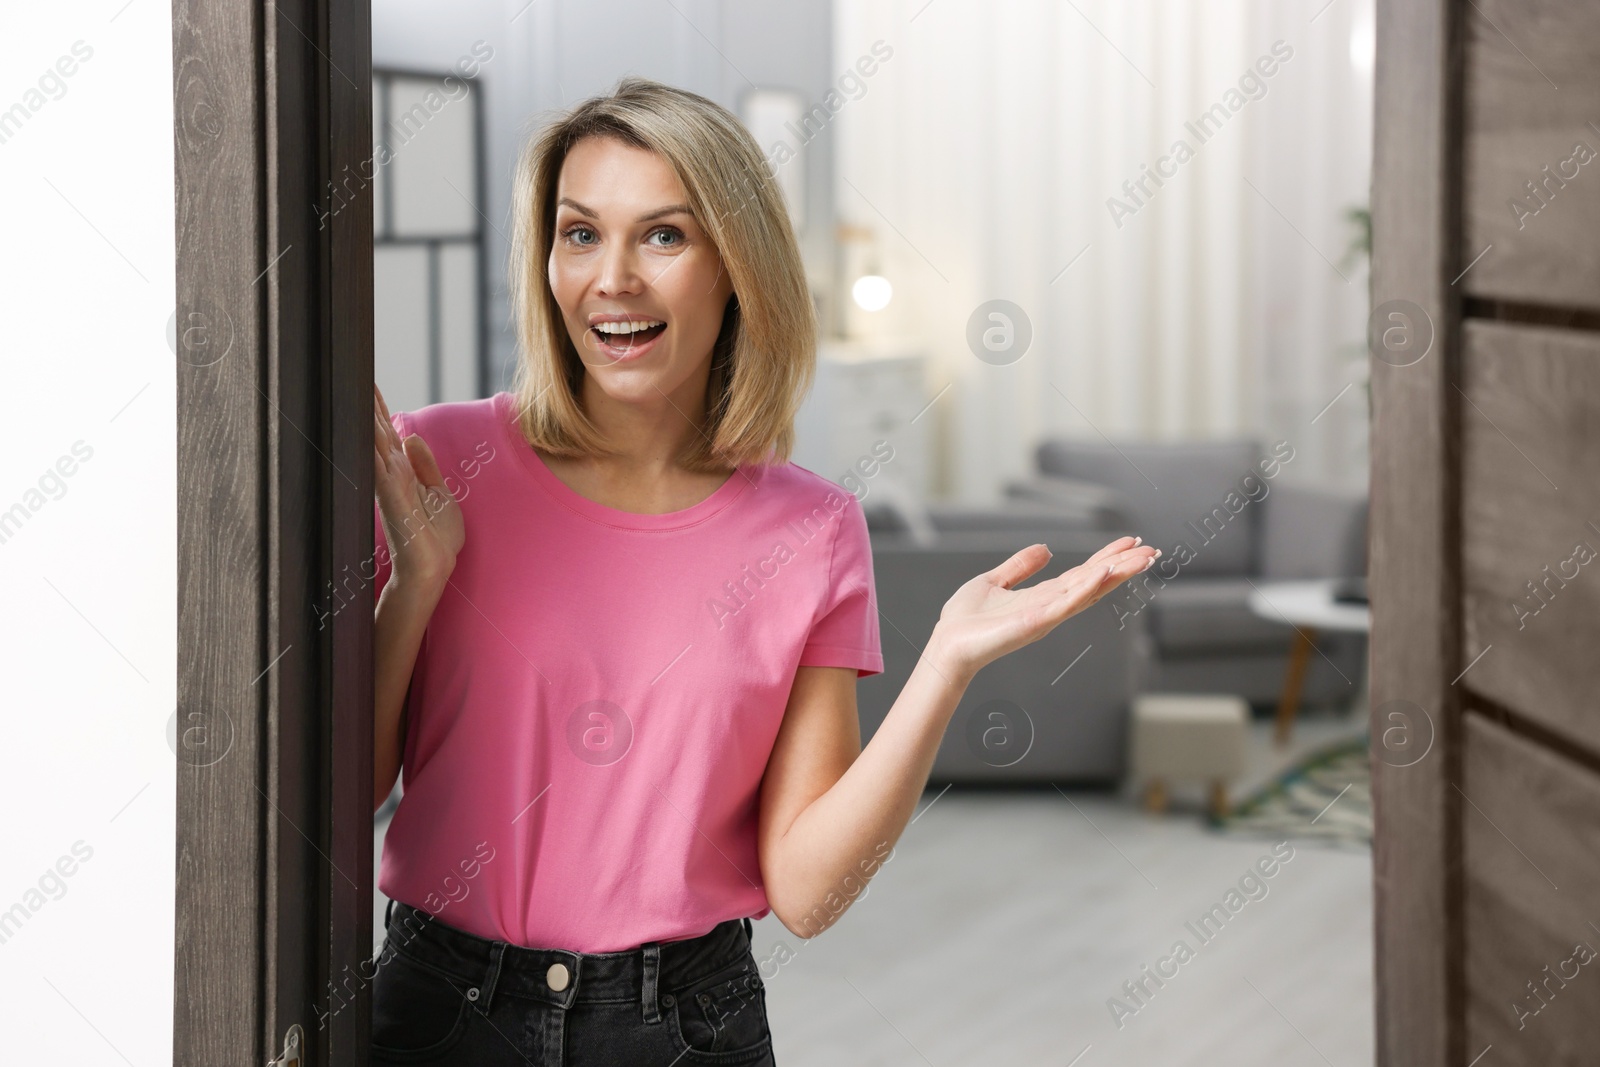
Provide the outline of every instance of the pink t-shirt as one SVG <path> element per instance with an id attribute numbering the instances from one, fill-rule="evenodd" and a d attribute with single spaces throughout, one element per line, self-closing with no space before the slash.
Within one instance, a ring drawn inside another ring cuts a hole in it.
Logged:
<path id="1" fill-rule="evenodd" d="M 488 399 L 437 404 L 392 416 L 399 433 L 423 435 L 463 510 L 466 542 L 423 638 L 408 694 L 409 724 L 403 755 L 403 795 L 384 842 L 379 889 L 472 934 L 525 946 L 601 953 L 699 935 L 730 918 L 763 917 L 769 910 L 756 850 L 759 788 L 799 665 L 856 667 L 858 677 L 883 670 L 870 549 L 863 511 L 853 494 L 796 464 L 742 467 L 704 501 L 665 515 L 622 512 L 582 497 L 553 474 L 517 430 L 509 392 Z M 391 571 L 375 504 L 378 590 Z"/>

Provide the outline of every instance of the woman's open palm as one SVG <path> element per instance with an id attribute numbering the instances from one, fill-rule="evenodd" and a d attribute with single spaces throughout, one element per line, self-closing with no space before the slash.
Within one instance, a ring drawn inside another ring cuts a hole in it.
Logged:
<path id="1" fill-rule="evenodd" d="M 401 440 L 380 391 L 375 384 L 375 492 L 395 573 L 442 584 L 454 568 L 455 560 L 464 543 L 464 520 L 458 503 L 447 487 L 430 448 L 418 434 Z"/>
<path id="2" fill-rule="evenodd" d="M 992 570 L 976 576 L 960 587 L 942 608 L 939 624 L 945 649 L 971 672 L 1043 636 L 1066 619 L 1093 604 L 1119 584 L 1147 568 L 1160 551 L 1128 536 L 1107 544 L 1085 562 L 1052 579 L 1018 590 L 1015 586 L 1041 569 L 1052 556 L 1042 543 L 1026 547 Z"/>

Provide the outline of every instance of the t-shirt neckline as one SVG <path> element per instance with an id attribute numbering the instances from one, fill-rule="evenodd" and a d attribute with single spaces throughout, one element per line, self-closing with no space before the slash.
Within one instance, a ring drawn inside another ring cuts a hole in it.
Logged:
<path id="1" fill-rule="evenodd" d="M 759 478 L 760 469 L 742 464 L 710 495 L 686 509 L 654 514 L 629 512 L 598 503 L 578 493 L 556 475 L 521 434 L 512 406 L 514 399 L 509 391 L 499 391 L 492 397 L 496 419 L 506 444 L 516 455 L 542 488 L 557 502 L 587 519 L 609 526 L 637 530 L 667 530 L 683 528 L 703 521 L 728 506 Z"/>

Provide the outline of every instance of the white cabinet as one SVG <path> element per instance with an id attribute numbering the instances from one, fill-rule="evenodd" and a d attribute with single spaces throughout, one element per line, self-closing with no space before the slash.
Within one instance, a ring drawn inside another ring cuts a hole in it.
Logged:
<path id="1" fill-rule="evenodd" d="M 927 361 L 922 349 L 891 344 L 828 340 L 820 344 L 815 384 L 797 418 L 794 462 L 848 488 L 863 500 L 888 479 L 925 501 L 931 488 L 934 411 L 926 410 L 930 398 L 924 384 Z"/>

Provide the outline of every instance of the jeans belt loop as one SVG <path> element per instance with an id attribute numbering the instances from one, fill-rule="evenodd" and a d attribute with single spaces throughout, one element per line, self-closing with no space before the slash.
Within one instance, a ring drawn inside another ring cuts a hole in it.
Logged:
<path id="1" fill-rule="evenodd" d="M 493 995 L 502 965 L 504 955 L 509 943 L 504 941 L 496 940 L 492 945 L 490 962 L 479 991 L 479 995 L 474 1006 L 486 1018 L 489 1014 Z"/>
<path id="2" fill-rule="evenodd" d="M 660 943 L 650 942 L 643 945 L 643 976 L 641 996 L 644 1021 L 648 1024 L 655 1024 L 660 1022 L 662 1018 L 659 1002 L 658 991 L 660 968 Z"/>

